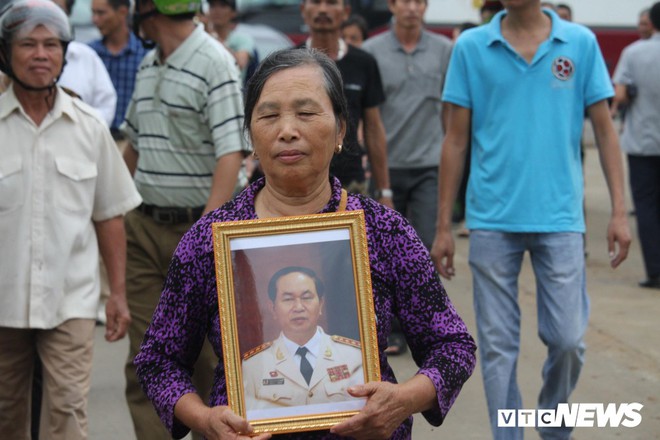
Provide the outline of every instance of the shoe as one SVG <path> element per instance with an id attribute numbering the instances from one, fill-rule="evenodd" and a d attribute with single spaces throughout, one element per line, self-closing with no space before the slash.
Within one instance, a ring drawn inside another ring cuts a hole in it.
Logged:
<path id="1" fill-rule="evenodd" d="M 646 288 L 651 288 L 660 289 L 660 277 L 651 277 L 647 279 L 642 281 L 638 282 L 639 287 Z"/>
<path id="2" fill-rule="evenodd" d="M 388 346 L 384 352 L 388 355 L 399 355 L 405 352 L 407 348 L 406 344 L 405 339 L 402 334 L 398 333 L 391 333 L 388 337 Z"/>

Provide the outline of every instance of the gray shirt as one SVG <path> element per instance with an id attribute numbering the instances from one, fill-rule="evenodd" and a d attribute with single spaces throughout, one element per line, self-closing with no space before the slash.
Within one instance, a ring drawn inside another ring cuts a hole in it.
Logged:
<path id="1" fill-rule="evenodd" d="M 656 32 L 650 39 L 637 41 L 625 48 L 615 71 L 613 80 L 615 84 L 637 87 L 637 94 L 626 113 L 625 125 L 621 138 L 622 149 L 628 154 L 646 156 L 651 155 L 660 156 L 660 33 Z"/>
<path id="2" fill-rule="evenodd" d="M 451 53 L 452 45 L 449 38 L 423 30 L 419 43 L 412 53 L 405 51 L 391 30 L 366 40 L 362 48 L 372 54 L 377 60 L 381 74 L 386 98 L 380 109 L 387 137 L 389 167 L 393 169 L 405 169 L 437 166 L 440 158 L 440 150 L 444 135 L 441 120 L 441 99 L 445 76 Z"/>

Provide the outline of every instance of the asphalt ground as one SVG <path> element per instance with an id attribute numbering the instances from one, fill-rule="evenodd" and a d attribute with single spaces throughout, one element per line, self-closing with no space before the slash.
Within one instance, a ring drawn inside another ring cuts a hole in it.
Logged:
<path id="1" fill-rule="evenodd" d="M 609 197 L 598 159 L 598 154 L 587 131 L 585 168 L 587 223 L 587 286 L 591 299 L 591 317 L 586 340 L 587 345 L 586 362 L 576 389 L 572 396 L 572 403 L 643 403 L 641 424 L 634 428 L 575 428 L 574 438 L 578 440 L 624 439 L 639 440 L 660 439 L 660 290 L 637 288 L 637 283 L 644 275 L 634 216 L 628 217 L 634 239 L 628 260 L 615 271 L 610 268 L 605 236 L 610 210 Z M 135 439 L 124 396 L 123 367 L 127 351 L 127 340 L 112 344 L 104 342 L 102 328 L 97 326 L 92 383 L 89 404 L 89 422 L 90 440 Z M 420 416 L 416 418 L 413 430 L 413 439 L 490 439 L 481 374 L 478 366 L 441 427 L 432 427 Z M 522 313 L 522 336 L 518 375 L 525 408 L 534 408 L 541 381 L 541 367 L 545 357 L 545 348 L 537 337 L 536 320 L 535 283 L 529 262 L 526 258 L 520 278 L 520 305 Z M 467 262 L 467 239 L 457 238 L 455 263 L 457 276 L 445 284 L 452 301 L 472 332 L 476 334 L 472 300 L 470 271 Z M 416 369 L 410 354 L 390 358 L 399 380 L 404 380 L 415 373 Z M 526 439 L 539 439 L 533 428 L 526 428 Z"/>

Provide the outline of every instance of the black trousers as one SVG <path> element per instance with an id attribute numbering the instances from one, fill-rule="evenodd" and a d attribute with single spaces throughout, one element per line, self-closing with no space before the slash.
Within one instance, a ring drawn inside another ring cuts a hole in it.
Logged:
<path id="1" fill-rule="evenodd" d="M 646 273 L 649 278 L 660 277 L 660 155 L 654 156 L 642 156 L 628 155 L 630 185 L 637 219 L 638 232 Z"/>

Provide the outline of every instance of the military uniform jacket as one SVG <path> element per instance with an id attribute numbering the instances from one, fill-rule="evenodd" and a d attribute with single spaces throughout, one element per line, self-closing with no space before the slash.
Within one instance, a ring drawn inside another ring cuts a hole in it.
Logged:
<path id="1" fill-rule="evenodd" d="M 364 383 L 361 351 L 359 342 L 342 336 L 330 336 L 321 331 L 321 341 L 319 355 L 313 368 L 313 373 L 308 386 L 294 357 L 287 349 L 282 337 L 258 347 L 245 354 L 242 366 L 246 405 L 246 410 L 266 409 L 287 406 L 297 406 L 335 402 L 340 402 L 354 399 L 346 392 L 349 386 Z"/>

